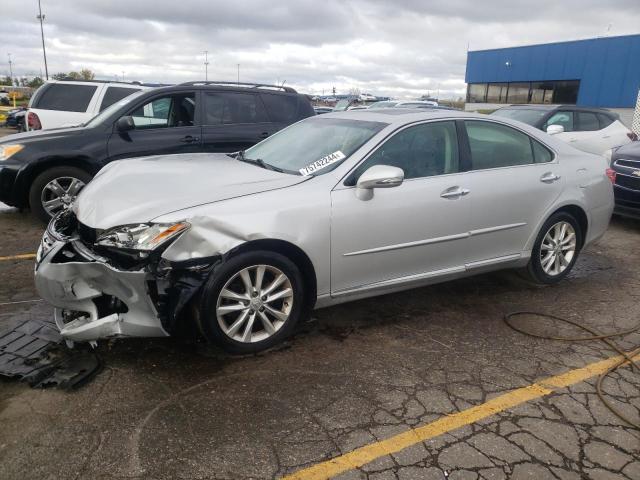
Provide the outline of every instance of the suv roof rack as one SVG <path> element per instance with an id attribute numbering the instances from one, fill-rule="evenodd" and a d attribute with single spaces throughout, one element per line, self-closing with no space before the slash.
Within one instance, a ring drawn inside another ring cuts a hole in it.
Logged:
<path id="1" fill-rule="evenodd" d="M 111 83 L 129 85 L 145 86 L 154 87 L 167 86 L 171 86 L 172 84 L 151 83 L 147 83 L 138 81 L 129 81 L 131 82 L 112 80 L 98 80 L 94 79 L 92 80 L 80 79 L 75 79 L 70 77 L 66 77 L 58 80 L 53 79 L 53 81 L 71 81 L 75 82 L 98 83 Z"/>
<path id="2" fill-rule="evenodd" d="M 291 87 L 257 83 L 232 82 L 226 81 L 191 81 L 179 84 L 184 86 L 189 85 L 193 86 L 202 85 L 209 85 L 232 86 L 238 86 L 248 88 L 257 88 L 272 89 L 281 90 L 285 92 L 292 93 L 297 93 L 297 91 Z"/>

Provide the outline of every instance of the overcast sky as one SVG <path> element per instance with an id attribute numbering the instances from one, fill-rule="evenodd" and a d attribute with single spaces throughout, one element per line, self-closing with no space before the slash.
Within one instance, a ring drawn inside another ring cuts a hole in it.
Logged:
<path id="1" fill-rule="evenodd" d="M 124 79 L 171 83 L 204 78 L 204 49 L 209 51 L 209 79 L 235 81 L 239 62 L 241 81 L 283 82 L 307 93 L 328 94 L 334 85 L 340 94 L 357 87 L 361 92 L 410 98 L 429 92 L 445 98 L 462 96 L 465 90 L 464 77 L 467 46 L 472 50 L 613 35 L 640 33 L 640 0 L 340 0 L 234 0 L 42 0 L 43 12 L 46 16 L 44 27 L 49 73 L 90 68 L 100 79 L 115 79 L 124 73 Z M 13 60 L 14 75 L 38 75 L 44 68 L 36 0 L 1 0 L 0 5 L 0 74 L 8 74 L 8 52 Z"/>

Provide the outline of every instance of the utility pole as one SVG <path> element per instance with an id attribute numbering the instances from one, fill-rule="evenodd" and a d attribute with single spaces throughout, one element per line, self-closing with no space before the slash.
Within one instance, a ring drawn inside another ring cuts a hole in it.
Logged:
<path id="1" fill-rule="evenodd" d="M 240 65 L 238 62 L 237 67 L 237 84 L 239 85 L 240 81 L 239 83 L 240 77 Z"/>
<path id="2" fill-rule="evenodd" d="M 209 66 L 208 57 L 208 51 L 205 50 L 204 52 L 205 58 L 204 62 L 205 70 L 205 81 L 208 81 L 208 64 Z"/>
<path id="3" fill-rule="evenodd" d="M 13 86 L 13 77 L 12 66 L 11 53 L 8 53 L 8 61 L 10 73 L 10 86 Z"/>
<path id="4" fill-rule="evenodd" d="M 43 22 L 46 16 L 42 14 L 41 5 L 41 0 L 38 0 L 39 14 L 36 18 L 40 21 L 41 33 L 42 45 L 43 49 L 43 53 L 45 69 L 46 80 L 48 80 L 48 70 L 45 44 L 43 28 Z"/>

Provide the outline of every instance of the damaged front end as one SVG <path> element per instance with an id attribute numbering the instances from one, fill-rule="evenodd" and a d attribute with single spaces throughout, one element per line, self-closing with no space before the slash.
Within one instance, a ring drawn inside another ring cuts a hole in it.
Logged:
<path id="1" fill-rule="evenodd" d="M 94 229 L 80 223 L 72 211 L 67 210 L 54 218 L 50 223 L 39 247 L 36 260 L 35 283 L 40 295 L 55 307 L 55 321 L 64 339 L 75 341 L 93 341 L 104 338 L 127 336 L 146 337 L 168 336 L 176 331 L 184 308 L 199 290 L 221 258 L 217 256 L 174 262 L 162 258 L 162 253 L 170 243 L 188 229 L 188 224 L 159 228 L 154 225 L 133 225 L 107 231 Z"/>

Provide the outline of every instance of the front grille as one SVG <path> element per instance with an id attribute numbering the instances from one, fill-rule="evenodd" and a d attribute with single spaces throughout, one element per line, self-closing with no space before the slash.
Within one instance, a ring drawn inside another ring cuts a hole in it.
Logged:
<path id="1" fill-rule="evenodd" d="M 616 179 L 616 185 L 626 188 L 634 190 L 640 191 L 640 176 L 635 176 L 623 174 L 617 172 Z"/>
<path id="2" fill-rule="evenodd" d="M 640 169 L 640 160 L 622 159 L 616 159 L 614 163 L 615 166 L 618 166 L 630 168 L 636 168 Z"/>

